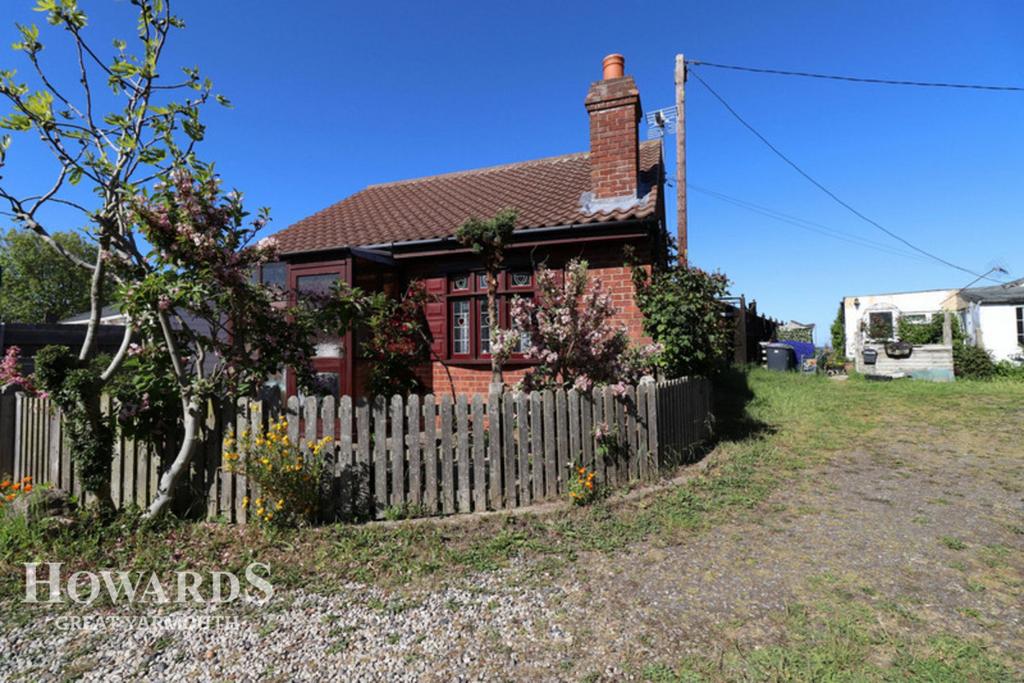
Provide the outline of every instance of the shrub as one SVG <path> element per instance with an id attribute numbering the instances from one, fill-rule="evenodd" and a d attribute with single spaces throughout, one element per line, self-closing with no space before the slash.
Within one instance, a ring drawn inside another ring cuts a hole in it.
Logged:
<path id="1" fill-rule="evenodd" d="M 240 432 L 236 438 L 230 437 L 224 440 L 224 458 L 226 471 L 242 474 L 258 485 L 261 494 L 253 500 L 243 499 L 243 505 L 250 509 L 259 523 L 288 526 L 315 522 L 320 505 L 321 491 L 325 469 L 322 453 L 332 438 L 328 436 L 304 450 L 287 435 L 287 421 L 282 417 L 262 433 Z"/>
<path id="2" fill-rule="evenodd" d="M 994 371 L 994 376 L 998 378 L 1024 382 L 1024 364 L 1019 364 L 1004 360 L 995 364 Z"/>
<path id="3" fill-rule="evenodd" d="M 988 379 L 996 375 L 997 367 L 990 353 L 983 348 L 958 342 L 953 348 L 954 364 L 954 371 L 956 376 L 968 379 Z"/>
<path id="4" fill-rule="evenodd" d="M 944 316 L 940 314 L 934 314 L 930 322 L 920 323 L 911 322 L 902 317 L 899 320 L 897 327 L 897 335 L 900 340 L 917 345 L 942 343 L 943 333 Z M 955 344 L 963 341 L 965 337 L 958 316 L 952 315 L 951 320 L 952 336 Z"/>
<path id="5" fill-rule="evenodd" d="M 845 330 L 845 311 L 844 302 L 840 301 L 837 315 L 830 328 L 832 345 L 833 351 L 840 354 L 845 354 L 846 343 Z"/>
<path id="6" fill-rule="evenodd" d="M 666 270 L 649 273 L 641 267 L 634 267 L 633 273 L 636 301 L 644 316 L 644 329 L 663 349 L 658 362 L 669 378 L 691 375 L 711 375 L 726 366 L 732 349 L 733 328 L 723 316 L 724 307 L 720 300 L 728 293 L 728 280 L 724 274 L 707 272 L 697 268 L 674 267 Z"/>

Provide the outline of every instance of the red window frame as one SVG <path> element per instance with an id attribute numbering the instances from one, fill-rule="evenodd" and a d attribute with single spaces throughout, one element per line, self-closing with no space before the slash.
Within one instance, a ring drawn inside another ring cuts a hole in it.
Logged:
<path id="1" fill-rule="evenodd" d="M 314 371 L 318 373 L 336 373 L 339 379 L 338 396 L 351 395 L 352 391 L 353 353 L 353 336 L 351 330 L 338 340 L 341 347 L 341 357 L 314 357 L 311 364 Z M 298 297 L 298 279 L 305 276 L 336 274 L 338 281 L 351 283 L 351 266 L 348 260 L 333 261 L 304 264 L 289 264 L 287 280 L 291 302 L 296 302 Z M 287 395 L 296 395 L 298 388 L 294 372 L 287 372 Z"/>
<path id="2" fill-rule="evenodd" d="M 487 297 L 486 284 L 483 279 L 484 272 L 479 271 L 467 271 L 447 275 L 445 310 L 446 316 L 447 358 L 452 361 L 469 363 L 490 361 L 491 354 L 483 350 L 482 344 L 481 325 L 482 313 L 485 309 Z M 508 329 L 511 324 L 511 301 L 516 296 L 536 296 L 536 279 L 533 271 L 526 269 L 511 269 L 498 274 L 498 299 L 497 304 L 498 324 L 501 329 Z M 456 353 L 455 348 L 455 303 L 461 301 L 469 301 L 468 353 Z M 512 286 L 512 273 L 525 273 L 529 274 L 529 285 Z M 464 288 L 455 288 L 456 279 L 466 277 L 468 286 Z M 524 353 L 516 352 L 511 355 L 512 359 L 525 360 Z"/>

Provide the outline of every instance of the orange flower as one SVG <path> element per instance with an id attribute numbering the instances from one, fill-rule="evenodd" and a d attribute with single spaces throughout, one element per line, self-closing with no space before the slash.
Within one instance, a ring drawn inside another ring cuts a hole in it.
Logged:
<path id="1" fill-rule="evenodd" d="M 5 497 L 8 502 L 9 502 L 13 501 L 16 497 L 16 495 L 14 494 L 9 494 Z"/>
<path id="2" fill-rule="evenodd" d="M 21 484 L 20 483 L 16 483 L 11 487 L 13 491 L 17 491 L 20 490 L 21 486 Z"/>
<path id="3" fill-rule="evenodd" d="M 5 489 L 12 485 L 10 480 L 4 480 L 0 485 L 0 489 Z"/>
<path id="4" fill-rule="evenodd" d="M 26 484 L 24 487 L 23 492 L 28 493 L 32 491 L 32 484 Z"/>

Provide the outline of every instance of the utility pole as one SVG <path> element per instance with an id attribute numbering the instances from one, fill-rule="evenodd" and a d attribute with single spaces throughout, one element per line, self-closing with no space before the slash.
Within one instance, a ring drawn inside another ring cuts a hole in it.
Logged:
<path id="1" fill-rule="evenodd" d="M 683 54 L 677 54 L 675 60 L 675 74 L 676 106 L 677 118 L 676 122 L 677 142 L 677 176 L 676 180 L 677 194 L 677 242 L 679 262 L 681 266 L 686 267 L 688 263 L 687 201 L 686 176 L 685 110 L 685 96 L 686 64 Z"/>

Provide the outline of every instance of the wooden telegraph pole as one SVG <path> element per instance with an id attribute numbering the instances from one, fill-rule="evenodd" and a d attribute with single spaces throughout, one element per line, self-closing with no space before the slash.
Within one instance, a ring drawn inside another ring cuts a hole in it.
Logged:
<path id="1" fill-rule="evenodd" d="M 686 267 L 688 262 L 687 203 L 686 174 L 685 112 L 685 96 L 686 64 L 683 54 L 677 54 L 675 60 L 675 69 L 677 148 L 677 176 L 676 180 L 677 192 L 677 237 L 679 262 L 681 266 Z"/>

